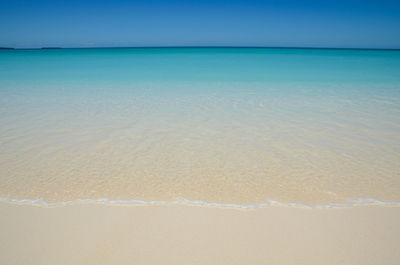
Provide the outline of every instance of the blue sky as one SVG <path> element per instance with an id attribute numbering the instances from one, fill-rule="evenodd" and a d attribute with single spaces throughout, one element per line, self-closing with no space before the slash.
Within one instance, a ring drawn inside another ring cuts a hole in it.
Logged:
<path id="1" fill-rule="evenodd" d="M 0 0 L 0 46 L 23 48 L 49 46 L 74 47 L 135 46 L 266 46 L 301 47 L 340 47 L 363 48 L 400 48 L 400 1 L 381 0 L 377 1 L 309 0 L 305 1 L 299 0 L 265 1 L 257 0 L 207 1 L 149 0 L 145 1 L 105 0 L 90 1 L 86 0 L 53 1 L 43 0 Z"/>

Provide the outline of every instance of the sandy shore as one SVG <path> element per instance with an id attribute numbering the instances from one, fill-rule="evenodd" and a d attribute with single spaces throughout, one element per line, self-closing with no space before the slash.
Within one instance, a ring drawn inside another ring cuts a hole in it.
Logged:
<path id="1" fill-rule="evenodd" d="M 15 204 L 0 202 L 0 264 L 76 264 L 224 264 L 400 264 L 400 207 L 364 206 L 324 209 L 307 209 L 271 206 L 253 210 L 244 210 L 183 205 L 127 206 L 96 204 L 80 204 L 51 208 Z"/>

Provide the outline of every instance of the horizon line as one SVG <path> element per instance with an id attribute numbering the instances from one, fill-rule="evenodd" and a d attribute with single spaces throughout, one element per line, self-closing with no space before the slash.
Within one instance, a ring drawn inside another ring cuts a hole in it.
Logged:
<path id="1" fill-rule="evenodd" d="M 0 50 L 36 50 L 67 49 L 131 49 L 162 48 L 249 48 L 272 49 L 315 49 L 338 50 L 371 50 L 394 51 L 399 51 L 400 48 L 373 48 L 351 47 L 323 47 L 301 46 L 245 46 L 225 45 L 221 46 L 217 45 L 213 46 L 205 45 L 204 46 L 198 45 L 161 45 L 159 46 L 103 46 L 81 47 L 61 47 L 55 46 L 33 47 L 21 48 L 0 46 Z"/>

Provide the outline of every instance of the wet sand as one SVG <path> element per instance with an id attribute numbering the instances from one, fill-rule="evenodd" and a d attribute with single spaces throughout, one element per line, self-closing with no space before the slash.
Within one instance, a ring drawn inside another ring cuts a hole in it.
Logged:
<path id="1" fill-rule="evenodd" d="M 400 206 L 363 206 L 323 209 L 310 209 L 276 206 L 246 210 L 173 204 L 145 206 L 108 205 L 97 203 L 85 203 L 56 207 L 42 207 L 24 204 L 16 204 L 0 202 L 0 264 L 115 264 L 293 264 L 400 264 Z"/>

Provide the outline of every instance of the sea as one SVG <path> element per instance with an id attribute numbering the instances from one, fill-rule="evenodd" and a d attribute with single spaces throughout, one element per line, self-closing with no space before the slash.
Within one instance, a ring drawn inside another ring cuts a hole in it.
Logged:
<path id="1" fill-rule="evenodd" d="M 204 47 L 40 49 L 0 50 L 0 200 L 54 205 L 77 201 L 90 201 L 151 204 L 180 202 L 218 206 L 255 207 L 268 205 L 345 206 L 361 203 L 400 204 L 400 50 L 323 49 Z"/>

